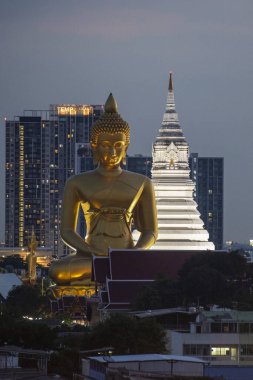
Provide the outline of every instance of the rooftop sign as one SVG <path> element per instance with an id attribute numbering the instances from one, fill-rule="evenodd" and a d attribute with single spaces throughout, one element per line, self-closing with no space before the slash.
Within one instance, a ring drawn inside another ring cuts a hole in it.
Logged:
<path id="1" fill-rule="evenodd" d="M 58 105 L 56 106 L 57 114 L 60 115 L 74 115 L 78 114 L 81 115 L 85 115 L 85 116 L 93 113 L 93 108 L 92 106 L 84 105 L 68 105 L 62 104 L 64 105 Z"/>

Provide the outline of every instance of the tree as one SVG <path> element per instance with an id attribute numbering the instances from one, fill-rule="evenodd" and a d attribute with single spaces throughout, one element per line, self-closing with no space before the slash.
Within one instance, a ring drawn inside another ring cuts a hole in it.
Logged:
<path id="1" fill-rule="evenodd" d="M 165 332 L 162 328 L 160 324 L 156 322 L 154 318 L 144 318 L 146 319 L 136 320 L 136 327 L 134 347 L 134 352 L 132 352 L 136 354 L 147 353 L 164 353 L 167 351 L 165 346 L 166 342 Z"/>
<path id="2" fill-rule="evenodd" d="M 21 285 L 16 287 L 10 291 L 6 300 L 6 304 L 7 312 L 12 315 L 16 317 L 27 316 L 35 316 L 40 314 L 44 306 L 47 298 L 41 297 L 39 288 L 28 285 Z"/>
<path id="3" fill-rule="evenodd" d="M 137 296 L 133 304 L 133 310 L 142 310 L 173 307 L 183 305 L 188 306 L 194 303 L 198 303 L 203 306 L 211 304 L 218 304 L 222 306 L 232 307 L 236 303 L 241 310 L 250 309 L 253 302 L 252 287 L 253 269 L 253 265 L 247 263 L 244 257 L 237 252 L 225 253 L 207 252 L 193 255 L 183 266 L 179 273 L 179 277 L 176 281 L 160 277 L 155 280 L 153 284 L 143 289 Z"/>
<path id="4" fill-rule="evenodd" d="M 184 296 L 187 304 L 195 303 L 199 303 L 200 305 L 217 304 L 223 305 L 227 302 L 230 297 L 229 286 L 225 276 L 221 273 L 215 269 L 207 265 L 201 265 L 203 266 L 198 266 L 190 271 L 183 277 L 181 279 L 180 284 L 182 288 L 182 293 Z"/>
<path id="5" fill-rule="evenodd" d="M 182 296 L 178 282 L 179 281 L 172 280 L 162 276 L 156 279 L 153 284 L 146 287 L 139 293 L 133 302 L 132 306 L 134 310 L 144 310 L 164 308 L 175 307 L 182 304 Z"/>
<path id="6" fill-rule="evenodd" d="M 161 326 L 155 321 L 151 319 L 138 320 L 129 316 L 124 314 L 117 313 L 112 315 L 104 321 L 97 324 L 91 331 L 84 334 L 83 347 L 84 350 L 106 347 L 114 347 L 114 354 L 132 354 L 153 353 L 151 352 L 161 353 L 166 351 L 165 344 L 165 333 Z"/>
<path id="7" fill-rule="evenodd" d="M 235 302 L 243 308 L 249 308 L 252 303 L 250 295 L 250 288 L 252 273 L 252 268 L 247 263 L 244 257 L 237 252 L 223 253 L 206 252 L 194 255 L 186 262 L 179 273 L 179 281 L 182 293 L 185 297 L 185 303 L 187 304 L 199 302 L 203 306 L 210 304 L 218 304 L 222 306 L 232 307 Z M 243 295 L 243 302 L 238 302 L 239 294 Z M 248 294 L 249 299 L 246 302 L 245 298 Z"/>
<path id="8" fill-rule="evenodd" d="M 232 279 L 244 277 L 248 269 L 248 266 L 245 258 L 236 251 L 230 253 L 224 252 L 218 252 L 220 253 L 206 251 L 206 253 L 202 253 L 194 255 L 186 262 L 182 268 L 179 273 L 180 278 L 182 278 L 188 274 L 191 270 L 197 267 L 202 267 L 203 265 L 207 265 L 211 268 L 221 273 L 228 278 L 232 278 Z"/>
<path id="9" fill-rule="evenodd" d="M 74 372 L 78 372 L 79 370 L 79 352 L 76 350 L 70 349 L 66 349 L 58 352 L 53 353 L 50 357 L 50 360 L 48 366 L 48 372 L 51 373 L 56 373 L 61 375 L 67 378 L 68 379 L 72 379 L 73 375 Z"/>
<path id="10" fill-rule="evenodd" d="M 5 344 L 21 346 L 28 348 L 39 349 L 50 349 L 55 348 L 57 334 L 44 324 L 35 322 L 28 320 L 20 320 L 12 318 L 8 316 L 2 316 L 0 319 L 0 346 Z"/>

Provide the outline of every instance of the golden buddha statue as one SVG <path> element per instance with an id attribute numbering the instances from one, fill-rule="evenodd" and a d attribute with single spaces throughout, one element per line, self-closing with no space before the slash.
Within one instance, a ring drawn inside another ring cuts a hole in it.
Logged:
<path id="1" fill-rule="evenodd" d="M 142 175 L 121 169 L 121 161 L 125 162 L 127 149 L 130 141 L 130 128 L 117 112 L 117 105 L 111 93 L 105 105 L 105 112 L 93 126 L 91 130 L 91 144 L 94 160 L 98 165 L 95 170 L 72 176 L 65 184 L 61 221 L 61 236 L 64 242 L 77 252 L 51 264 L 50 271 L 50 277 L 59 285 L 84 283 L 91 277 L 91 255 L 104 256 L 108 254 L 108 248 L 135 249 L 147 249 L 155 243 L 157 236 L 157 222 L 154 192 L 151 180 Z M 85 239 L 76 232 L 77 221 L 80 207 L 82 207 L 86 223 L 86 235 Z M 133 225 L 141 234 L 135 246 L 131 232 Z"/>

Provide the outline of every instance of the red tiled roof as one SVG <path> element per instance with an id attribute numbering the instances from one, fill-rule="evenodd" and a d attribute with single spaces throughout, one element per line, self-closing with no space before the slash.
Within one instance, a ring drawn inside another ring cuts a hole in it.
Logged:
<path id="1" fill-rule="evenodd" d="M 197 251 L 178 251 L 150 250 L 113 250 L 109 252 L 110 267 L 111 273 L 111 278 L 115 280 L 127 279 L 136 280 L 153 280 L 157 275 L 161 274 L 171 278 L 171 279 L 175 279 L 186 260 L 187 260 L 193 255 L 201 252 Z"/>
<path id="2" fill-rule="evenodd" d="M 93 257 L 92 270 L 92 280 L 93 280 L 99 283 L 105 283 L 107 278 L 122 280 L 122 279 L 135 280 L 153 280 L 157 275 L 161 274 L 174 279 L 177 277 L 179 271 L 185 262 L 193 255 L 202 252 L 198 251 L 178 251 L 152 250 L 110 250 L 109 257 Z"/>
<path id="3" fill-rule="evenodd" d="M 127 310 L 134 299 L 143 288 L 151 284 L 158 275 L 163 275 L 172 279 L 176 278 L 184 263 L 193 255 L 201 251 L 178 251 L 152 250 L 115 250 L 109 250 L 109 257 L 93 257 L 93 268 L 92 266 L 93 275 L 92 279 L 101 284 L 105 284 L 106 288 L 100 292 L 101 302 L 100 306 L 106 309 L 119 310 Z"/>

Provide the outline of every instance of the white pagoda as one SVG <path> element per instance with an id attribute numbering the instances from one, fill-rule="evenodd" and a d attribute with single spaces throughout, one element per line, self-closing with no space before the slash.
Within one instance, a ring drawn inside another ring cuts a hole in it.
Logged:
<path id="1" fill-rule="evenodd" d="M 170 73 L 169 80 L 169 88 L 165 111 L 159 133 L 153 146 L 153 153 L 152 180 L 154 185 L 156 197 L 158 218 L 158 238 L 156 244 L 150 249 L 183 250 L 214 250 L 215 248 L 213 243 L 209 241 L 209 234 L 204 228 L 203 222 L 197 209 L 197 204 L 193 198 L 193 193 L 195 186 L 193 182 L 190 178 L 189 160 L 189 146 L 181 129 L 175 107 L 172 73 Z"/>

